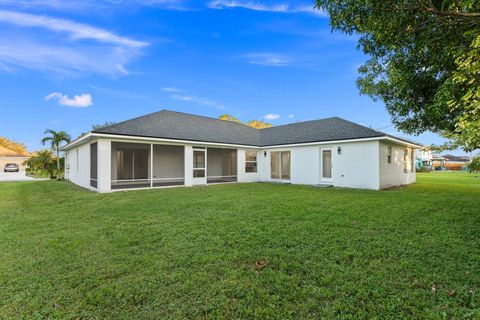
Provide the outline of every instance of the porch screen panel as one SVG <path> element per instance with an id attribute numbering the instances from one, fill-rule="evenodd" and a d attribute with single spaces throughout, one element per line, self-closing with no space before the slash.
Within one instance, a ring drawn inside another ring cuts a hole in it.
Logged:
<path id="1" fill-rule="evenodd" d="M 212 183 L 233 182 L 237 181 L 237 150 L 233 149 L 213 148 L 207 148 L 207 183 Z"/>
<path id="2" fill-rule="evenodd" d="M 134 172 L 133 170 L 134 179 L 148 179 L 148 175 L 149 151 L 147 150 L 135 150 L 133 155 L 134 159 Z"/>
<path id="3" fill-rule="evenodd" d="M 98 182 L 97 184 L 98 170 L 98 145 L 97 143 L 94 143 L 90 144 L 90 186 L 96 188 L 97 188 Z"/>
<path id="4" fill-rule="evenodd" d="M 180 185 L 184 184 L 185 169 L 185 146 L 157 145 L 153 145 L 153 186 L 156 187 Z"/>
<path id="5" fill-rule="evenodd" d="M 149 170 L 150 162 L 150 144 L 125 143 L 115 142 L 112 145 L 112 189 L 143 188 L 150 187 L 150 174 Z"/>
<path id="6" fill-rule="evenodd" d="M 129 180 L 133 179 L 133 151 L 131 150 L 118 150 L 116 159 L 117 163 L 117 179 L 120 180 Z"/>

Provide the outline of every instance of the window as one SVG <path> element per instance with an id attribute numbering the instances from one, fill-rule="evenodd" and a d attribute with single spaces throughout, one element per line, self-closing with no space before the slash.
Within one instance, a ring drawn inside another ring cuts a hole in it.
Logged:
<path id="1" fill-rule="evenodd" d="M 410 157 L 410 167 L 411 173 L 414 173 L 415 165 L 415 149 L 412 148 L 411 150 Z"/>
<path id="2" fill-rule="evenodd" d="M 256 173 L 257 171 L 257 152 L 255 151 L 246 151 L 245 156 L 245 172 L 248 173 Z"/>
<path id="3" fill-rule="evenodd" d="M 98 144 L 93 142 L 90 146 L 90 186 L 96 188 L 97 188 L 98 165 L 98 160 L 97 162 L 98 157 L 98 153 L 97 152 L 98 148 Z"/>
<path id="4" fill-rule="evenodd" d="M 408 167 L 407 169 L 408 159 L 408 148 L 405 148 L 404 150 L 403 165 L 404 169 L 404 173 L 408 173 Z"/>
<path id="5" fill-rule="evenodd" d="M 392 146 L 388 146 L 387 155 L 387 163 L 390 164 L 392 163 Z"/>
<path id="6" fill-rule="evenodd" d="M 193 155 L 193 177 L 196 178 L 204 178 L 205 176 L 205 150 L 195 150 L 194 148 Z"/>

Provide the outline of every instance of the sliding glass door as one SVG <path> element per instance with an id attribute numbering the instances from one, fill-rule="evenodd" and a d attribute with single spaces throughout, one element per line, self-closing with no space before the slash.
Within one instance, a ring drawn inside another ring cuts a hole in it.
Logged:
<path id="1" fill-rule="evenodd" d="M 291 155 L 289 151 L 282 151 L 280 152 L 271 152 L 271 179 L 280 180 L 290 180 Z"/>

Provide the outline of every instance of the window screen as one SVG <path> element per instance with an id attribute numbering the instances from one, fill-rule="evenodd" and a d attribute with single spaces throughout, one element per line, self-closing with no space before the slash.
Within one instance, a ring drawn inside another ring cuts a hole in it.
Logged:
<path id="1" fill-rule="evenodd" d="M 97 188 L 98 168 L 98 144 L 93 142 L 90 146 L 90 186 L 96 188 Z"/>

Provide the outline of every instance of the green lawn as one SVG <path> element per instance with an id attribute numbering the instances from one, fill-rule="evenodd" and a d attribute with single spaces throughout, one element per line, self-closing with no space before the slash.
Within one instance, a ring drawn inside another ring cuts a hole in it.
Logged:
<path id="1" fill-rule="evenodd" d="M 66 182 L 49 181 L 14 183 L 0 183 L 0 319 L 37 318 L 60 318 L 83 319 L 236 318 L 435 319 L 480 319 L 480 178 L 470 174 L 431 173 L 418 175 L 418 183 L 407 187 L 378 192 L 372 191 L 269 184 L 237 184 L 190 188 L 180 188 L 100 194 L 85 191 Z"/>

